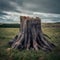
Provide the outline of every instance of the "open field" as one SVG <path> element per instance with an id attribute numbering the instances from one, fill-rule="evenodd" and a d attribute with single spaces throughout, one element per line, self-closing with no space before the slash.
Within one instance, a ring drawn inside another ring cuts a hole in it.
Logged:
<path id="1" fill-rule="evenodd" d="M 56 49 L 55 49 L 51 52 L 47 53 L 42 51 L 41 50 L 37 52 L 35 51 L 19 51 L 14 49 L 10 51 L 7 51 L 7 49 L 9 46 L 8 45 L 8 41 L 14 38 L 17 33 L 18 35 L 19 29 L 20 28 L 0 28 L 0 60 L 60 60 L 60 28 L 54 27 L 49 27 L 51 28 L 47 27 L 42 27 L 43 32 L 49 36 L 50 37 L 49 41 L 50 41 L 56 45 L 57 46 Z"/>

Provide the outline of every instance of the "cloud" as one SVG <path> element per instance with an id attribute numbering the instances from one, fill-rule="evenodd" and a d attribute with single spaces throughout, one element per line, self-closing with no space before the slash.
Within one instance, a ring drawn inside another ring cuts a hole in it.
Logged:
<path id="1" fill-rule="evenodd" d="M 10 1 L 8 0 L 0 0 L 0 10 L 3 10 L 1 11 L 6 10 L 12 10 L 14 8 L 10 5 Z"/>
<path id="2" fill-rule="evenodd" d="M 6 11 L 10 11 L 19 12 L 17 9 L 18 5 L 17 3 L 10 0 L 0 0 L 0 12 Z M 20 8 L 20 7 L 19 6 L 19 8 Z"/>
<path id="3" fill-rule="evenodd" d="M 48 13 L 53 13 L 60 14 L 60 0 L 0 0 L 0 11 L 13 11 L 20 12 L 20 9 L 22 12 L 23 9 L 31 11 L 41 12 Z M 18 10 L 17 8 L 18 6 Z"/>
<path id="4" fill-rule="evenodd" d="M 49 13 L 45 13 L 37 12 L 33 12 L 33 14 L 40 17 L 45 19 L 50 18 L 57 18 L 58 19 L 59 18 L 60 20 L 60 14 Z"/>
<path id="5" fill-rule="evenodd" d="M 7 22 L 19 22 L 19 16 L 22 15 L 26 15 L 27 17 L 27 15 L 35 17 L 36 16 L 40 17 L 44 23 L 44 21 L 49 22 L 47 21 L 54 22 L 58 21 L 56 22 L 60 21 L 60 0 L 0 0 L 0 22 L 4 22 L 2 21 Z"/>
<path id="6" fill-rule="evenodd" d="M 27 16 L 36 17 L 37 16 L 41 18 L 42 23 L 46 23 L 51 22 L 49 23 L 56 22 L 60 22 L 60 14 L 45 13 L 36 12 L 24 13 L 11 12 L 4 11 L 4 13 L 8 14 L 6 15 L 2 15 L 0 18 L 0 22 L 9 23 L 7 22 L 12 23 L 20 23 L 20 16 L 22 15 L 23 16 Z M 31 13 L 31 14 L 30 15 L 30 13 Z"/>
<path id="7" fill-rule="evenodd" d="M 4 15 L 8 15 L 6 13 L 2 12 L 0 12 L 0 16 Z"/>
<path id="8" fill-rule="evenodd" d="M 35 11 L 39 12 L 52 13 L 56 13 L 60 14 L 60 0 L 31 0 L 33 1 L 29 0 L 24 0 L 23 6 L 25 7 L 23 8 L 27 8 L 25 9 Z M 35 6 L 33 9 L 34 4 Z M 30 6 L 31 3 L 32 6 Z M 29 5 L 28 6 L 28 4 L 29 4 Z M 26 5 L 27 5 L 27 6 L 26 7 Z"/>

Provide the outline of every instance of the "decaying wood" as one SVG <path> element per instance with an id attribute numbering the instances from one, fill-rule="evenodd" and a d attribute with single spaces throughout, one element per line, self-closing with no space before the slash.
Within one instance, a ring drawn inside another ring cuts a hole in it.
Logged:
<path id="1" fill-rule="evenodd" d="M 18 35 L 16 35 L 16 36 L 13 40 L 9 42 L 9 45 L 13 48 L 21 50 L 25 49 L 28 50 L 32 49 L 38 51 L 40 49 L 41 49 L 45 51 L 52 51 L 52 49 L 56 46 L 47 40 L 49 39 L 45 38 L 48 37 L 47 35 L 43 34 L 41 27 L 41 19 L 37 17 L 35 18 L 33 18 L 22 16 L 20 18 L 21 21 L 19 22 L 21 22 L 20 25 L 21 28 L 19 29 L 21 29 Z"/>

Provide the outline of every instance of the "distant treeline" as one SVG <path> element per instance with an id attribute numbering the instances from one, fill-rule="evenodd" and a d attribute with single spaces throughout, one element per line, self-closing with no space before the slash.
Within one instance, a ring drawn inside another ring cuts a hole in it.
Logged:
<path id="1" fill-rule="evenodd" d="M 2 28 L 6 28 L 4 27 L 9 28 L 19 28 L 20 26 L 20 24 L 0 24 L 1 29 Z"/>
<path id="2" fill-rule="evenodd" d="M 20 28 L 20 24 L 0 24 L 0 28 Z M 42 23 L 42 27 L 59 27 L 60 29 L 60 23 Z"/>

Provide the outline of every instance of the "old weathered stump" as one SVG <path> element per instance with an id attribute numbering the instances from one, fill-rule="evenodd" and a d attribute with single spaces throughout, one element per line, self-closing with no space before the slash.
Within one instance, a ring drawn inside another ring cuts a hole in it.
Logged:
<path id="1" fill-rule="evenodd" d="M 32 49 L 38 51 L 40 49 L 44 50 L 45 51 L 52 51 L 52 50 L 55 46 L 55 45 L 48 41 L 46 37 L 45 36 L 47 35 L 43 34 L 41 27 L 41 21 L 38 17 L 34 18 L 27 17 L 21 16 L 20 18 L 21 22 L 20 20 L 21 24 L 20 23 L 21 27 L 20 25 L 21 29 L 21 30 L 19 34 L 17 35 L 16 36 L 13 40 L 9 42 L 9 45 L 13 48 L 21 50 L 25 49 L 29 50 Z"/>

